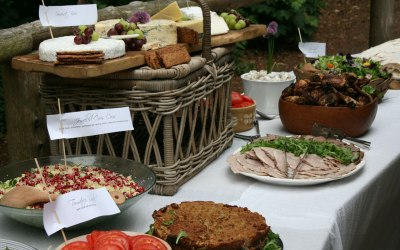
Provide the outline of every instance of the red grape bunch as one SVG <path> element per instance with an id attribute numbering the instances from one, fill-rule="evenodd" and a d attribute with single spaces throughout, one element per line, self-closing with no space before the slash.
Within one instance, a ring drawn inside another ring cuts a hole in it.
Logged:
<path id="1" fill-rule="evenodd" d="M 124 35 L 130 35 L 135 34 L 139 35 L 135 38 L 126 38 L 122 40 L 125 42 L 125 47 L 126 51 L 137 51 L 141 50 L 142 46 L 146 43 L 146 39 L 142 31 L 138 27 L 135 22 L 129 22 L 123 19 L 120 19 L 118 23 L 115 24 L 113 28 L 112 28 L 107 32 L 107 36 Z"/>
<path id="2" fill-rule="evenodd" d="M 74 43 L 78 45 L 84 44 L 88 44 L 92 41 L 96 41 L 99 39 L 99 35 L 92 27 L 88 27 L 85 25 L 81 25 L 78 27 L 74 28 L 73 33 L 75 35 L 74 39 Z"/>
<path id="3" fill-rule="evenodd" d="M 240 13 L 235 10 L 229 10 L 231 11 L 221 13 L 220 16 L 224 19 L 228 26 L 230 30 L 240 30 L 249 26 L 250 26 L 251 22 L 249 19 L 243 17 Z"/>

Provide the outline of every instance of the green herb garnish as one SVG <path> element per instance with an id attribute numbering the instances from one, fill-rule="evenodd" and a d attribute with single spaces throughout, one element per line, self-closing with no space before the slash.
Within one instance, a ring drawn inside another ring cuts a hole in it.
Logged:
<path id="1" fill-rule="evenodd" d="M 174 223 L 174 219 L 170 219 L 172 220 L 163 221 L 163 225 L 168 226 L 172 225 Z"/>
<path id="2" fill-rule="evenodd" d="M 179 240 L 183 237 L 187 237 L 187 233 L 185 231 L 181 230 L 180 231 L 176 239 L 175 245 L 176 244 L 178 244 Z"/>
<path id="3" fill-rule="evenodd" d="M 174 223 L 175 215 L 175 210 L 169 210 L 168 213 L 172 218 L 169 220 L 163 222 L 163 225 L 168 226 L 173 224 Z"/>
<path id="4" fill-rule="evenodd" d="M 153 235 L 154 231 L 154 224 L 150 224 L 149 229 L 145 234 L 152 235 Z"/>
<path id="5" fill-rule="evenodd" d="M 284 249 L 282 247 L 281 241 L 278 234 L 276 234 L 270 230 L 268 234 L 267 242 L 266 243 L 263 248 L 263 250 L 280 250 Z"/>
<path id="6" fill-rule="evenodd" d="M 337 160 L 341 163 L 347 165 L 353 162 L 358 159 L 358 155 L 353 154 L 352 150 L 348 148 L 344 147 L 340 147 L 330 142 L 326 141 L 319 141 L 309 140 L 301 138 L 285 137 L 280 137 L 273 140 L 257 140 L 242 147 L 241 152 L 242 153 L 249 151 L 257 147 L 269 147 L 284 151 L 293 153 L 294 155 L 299 156 L 307 152 L 307 154 L 315 154 L 321 157 L 331 157 Z"/>

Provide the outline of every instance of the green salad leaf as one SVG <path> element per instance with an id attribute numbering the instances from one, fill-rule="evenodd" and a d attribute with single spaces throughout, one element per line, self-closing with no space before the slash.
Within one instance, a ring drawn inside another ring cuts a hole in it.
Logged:
<path id="1" fill-rule="evenodd" d="M 12 178 L 14 179 L 10 179 L 3 182 L 0 181 L 0 188 L 8 189 L 9 188 L 15 187 L 18 181 L 18 178 Z"/>
<path id="2" fill-rule="evenodd" d="M 359 77 L 366 77 L 372 80 L 378 78 L 382 78 L 386 79 L 390 77 L 390 73 L 383 71 L 380 63 L 374 60 L 356 57 L 353 57 L 349 54 L 345 55 L 320 56 L 313 62 L 313 66 L 317 69 L 337 73 L 339 74 L 347 72 L 351 72 L 355 74 Z"/>
<path id="3" fill-rule="evenodd" d="M 277 139 L 271 140 L 257 140 L 246 145 L 242 147 L 241 152 L 243 153 L 251 150 L 257 147 L 269 147 L 292 153 L 297 156 L 299 156 L 305 153 L 310 154 L 315 154 L 322 157 L 331 157 L 337 160 L 341 163 L 347 165 L 357 160 L 357 155 L 354 155 L 351 149 L 344 147 L 340 147 L 330 142 L 326 141 L 320 141 L 308 140 L 303 138 L 285 137 L 278 137 Z"/>

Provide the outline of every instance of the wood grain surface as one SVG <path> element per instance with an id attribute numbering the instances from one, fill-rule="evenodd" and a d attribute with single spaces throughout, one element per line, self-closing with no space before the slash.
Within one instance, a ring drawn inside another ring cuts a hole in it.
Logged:
<path id="1" fill-rule="evenodd" d="M 12 59 L 12 65 L 13 69 L 31 72 L 31 71 L 36 72 L 51 73 L 62 77 L 75 78 L 87 78 L 99 76 L 137 67 L 145 65 L 145 51 L 128 51 L 125 56 L 106 61 L 101 64 L 64 65 L 59 65 L 55 66 L 54 63 L 41 61 L 39 58 L 38 53 L 33 53 L 21 56 L 17 56 Z M 230 31 L 226 34 L 214 36 L 211 37 L 211 46 L 214 47 L 222 46 L 262 36 L 266 31 L 266 25 L 251 25 L 250 27 L 237 31 Z M 201 51 L 202 47 L 201 43 L 194 46 L 188 46 L 190 53 Z"/>

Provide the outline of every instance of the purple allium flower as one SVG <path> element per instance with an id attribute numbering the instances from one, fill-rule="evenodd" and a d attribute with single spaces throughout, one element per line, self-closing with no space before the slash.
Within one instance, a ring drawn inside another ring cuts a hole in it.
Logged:
<path id="1" fill-rule="evenodd" d="M 139 11 L 135 13 L 130 17 L 128 21 L 131 22 L 137 23 L 137 22 L 141 23 L 145 23 L 149 22 L 151 17 L 150 16 L 147 12 L 141 11 Z"/>
<path id="2" fill-rule="evenodd" d="M 278 23 L 274 21 L 273 21 L 269 23 L 267 30 L 267 35 L 274 35 L 272 36 L 276 35 L 276 34 L 278 30 Z"/>
<path id="3" fill-rule="evenodd" d="M 137 23 L 139 20 L 136 16 L 132 16 L 128 18 L 128 22 L 133 23 Z"/>

